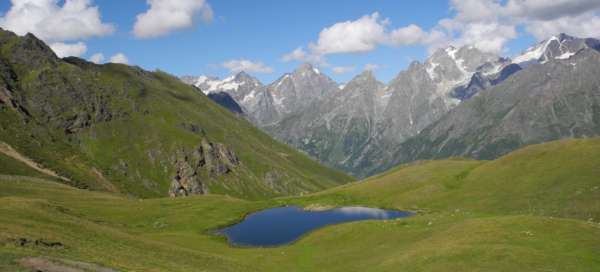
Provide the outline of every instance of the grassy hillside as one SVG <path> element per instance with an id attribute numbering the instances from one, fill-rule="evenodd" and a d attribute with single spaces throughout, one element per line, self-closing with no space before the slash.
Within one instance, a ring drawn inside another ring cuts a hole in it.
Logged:
<path id="1" fill-rule="evenodd" d="M 208 196 L 174 199 L 131 199 L 112 194 L 86 191 L 57 183 L 34 178 L 9 176 L 0 176 L 0 271 L 20 271 L 16 261 L 27 256 L 45 256 L 57 262 L 82 261 L 124 271 L 432 271 L 597 271 L 600 266 L 600 150 L 600 139 L 562 141 L 528 147 L 494 161 L 474 161 L 457 159 L 414 163 L 400 167 L 368 180 L 335 188 L 309 196 L 257 201 L 248 201 L 222 196 Z M 237 221 L 246 213 L 259 209 L 287 204 L 336 206 L 349 204 L 387 207 L 417 211 L 417 215 L 406 219 L 358 222 L 326 227 L 310 234 L 290 246 L 263 249 L 230 247 L 223 238 L 212 235 L 211 230 Z M 38 239 L 62 243 L 64 247 L 52 248 L 30 244 L 18 246 L 19 237 L 31 241 Z"/>
<path id="2" fill-rule="evenodd" d="M 260 198 L 285 195 L 296 195 L 320 190 L 353 180 L 343 173 L 321 166 L 304 155 L 274 140 L 213 102 L 196 89 L 163 72 L 148 72 L 136 67 L 117 64 L 96 65 L 77 58 L 59 59 L 47 46 L 32 35 L 19 37 L 10 32 L 0 30 L 0 140 L 25 157 L 69 180 L 68 184 L 82 188 L 115 192 L 142 197 L 167 196 L 175 179 L 199 183 L 204 191 L 246 198 Z"/>

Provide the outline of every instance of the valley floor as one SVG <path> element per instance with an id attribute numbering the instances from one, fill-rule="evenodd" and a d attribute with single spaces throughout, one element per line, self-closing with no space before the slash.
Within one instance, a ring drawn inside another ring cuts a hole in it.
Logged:
<path id="1" fill-rule="evenodd" d="M 172 199 L 135 199 L 118 195 L 77 189 L 38 177 L 0 175 L 0 271 L 28 271 L 22 263 L 53 263 L 78 268 L 74 271 L 222 271 L 600 271 L 600 139 L 562 141 L 528 147 L 494 161 L 477 161 L 458 159 L 422 162 L 402 166 L 375 177 L 308 196 L 257 201 L 248 201 L 217 195 Z M 321 206 L 362 205 L 416 211 L 417 215 L 409 218 L 385 221 L 366 221 L 330 226 L 311 233 L 292 245 L 276 248 L 239 248 L 228 245 L 224 238 L 212 234 L 213 230 L 240 220 L 246 213 L 280 205 Z M 40 256 L 44 259 L 25 259 Z"/>

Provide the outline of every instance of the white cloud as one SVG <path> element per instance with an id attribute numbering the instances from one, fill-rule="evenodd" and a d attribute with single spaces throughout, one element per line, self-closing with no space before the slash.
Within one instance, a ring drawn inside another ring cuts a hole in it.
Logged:
<path id="1" fill-rule="evenodd" d="M 280 60 L 284 62 L 289 62 L 294 61 L 311 63 L 317 65 L 324 67 L 328 67 L 331 65 L 324 59 L 323 55 L 306 52 L 301 46 L 291 52 L 285 55 Z"/>
<path id="2" fill-rule="evenodd" d="M 283 62 L 298 61 L 306 61 L 308 54 L 302 47 L 299 47 L 297 48 L 291 52 L 283 56 L 282 59 Z"/>
<path id="3" fill-rule="evenodd" d="M 204 0 L 146 0 L 150 7 L 147 11 L 141 14 L 137 15 L 133 31 L 134 35 L 139 38 L 152 38 L 162 36 L 171 32 L 191 27 L 195 25 L 198 20 L 209 21 L 213 20 L 213 11 L 210 5 Z"/>
<path id="4" fill-rule="evenodd" d="M 110 58 L 109 62 L 113 63 L 128 64 L 129 62 L 129 61 L 126 55 L 122 53 L 117 53 Z"/>
<path id="5" fill-rule="evenodd" d="M 440 25 L 447 30 L 451 41 L 458 44 L 471 43 L 483 50 L 494 52 L 500 52 L 508 41 L 517 37 L 516 27 L 521 26 L 540 41 L 558 33 L 565 33 L 582 37 L 600 37 L 600 1 L 596 0 L 510 0 L 503 2 L 492 0 L 451 0 L 452 8 L 457 11 L 457 15 L 453 18 L 442 20 Z"/>
<path id="6" fill-rule="evenodd" d="M 59 58 L 67 57 L 71 56 L 78 57 L 82 56 L 87 51 L 87 47 L 83 42 L 71 43 L 65 43 L 57 42 L 49 45 L 51 48 L 56 54 Z"/>
<path id="7" fill-rule="evenodd" d="M 0 19 L 0 27 L 14 32 L 19 35 L 23 35 L 31 33 L 48 43 L 57 56 L 62 57 L 74 56 L 79 57 L 83 55 L 87 50 L 86 44 L 78 40 L 94 37 L 109 35 L 115 30 L 113 25 L 102 22 L 100 13 L 98 7 L 93 5 L 92 0 L 67 0 L 63 1 L 51 0 L 11 0 L 11 4 L 10 8 Z"/>
<path id="8" fill-rule="evenodd" d="M 337 66 L 332 68 L 332 72 L 336 74 L 342 74 L 351 72 L 355 70 L 355 67 L 353 66 Z"/>
<path id="9" fill-rule="evenodd" d="M 380 17 L 379 13 L 366 15 L 354 21 L 338 22 L 324 29 L 320 32 L 316 43 L 309 43 L 308 52 L 300 48 L 283 57 L 285 61 L 297 60 L 302 61 L 317 57 L 324 61 L 327 54 L 368 52 L 382 45 L 392 46 L 427 45 L 431 53 L 438 48 L 450 45 L 459 46 L 470 44 L 485 52 L 500 53 L 506 52 L 506 45 L 509 41 L 518 37 L 519 33 L 518 29 L 523 29 L 541 41 L 560 32 L 581 37 L 593 37 L 600 38 L 600 0 L 449 0 L 451 9 L 455 14 L 451 17 L 441 19 L 436 26 L 426 31 L 419 26 L 412 24 L 394 29 L 390 27 L 392 21 Z"/>
<path id="10" fill-rule="evenodd" d="M 354 53 L 361 53 L 371 51 L 381 45 L 399 46 L 423 43 L 429 43 L 439 39 L 442 35 L 437 31 L 426 32 L 418 26 L 413 24 L 397 29 L 389 29 L 390 20 L 379 17 L 381 16 L 376 12 L 372 14 L 363 16 L 356 20 L 350 21 L 339 22 L 325 28 L 320 32 L 316 43 L 308 43 L 309 53 L 300 47 L 282 57 L 284 62 L 295 61 L 310 62 L 328 66 L 324 56 L 331 54 Z"/>
<path id="11" fill-rule="evenodd" d="M 501 10 L 501 6 L 494 0 L 450 0 L 451 8 L 456 12 L 456 16 L 452 19 L 464 22 L 472 22 L 495 21 L 499 14 L 497 13 Z"/>
<path id="12" fill-rule="evenodd" d="M 269 73 L 274 72 L 272 68 L 267 66 L 261 62 L 255 62 L 245 59 L 239 59 L 235 60 L 230 60 L 223 63 L 222 66 L 227 69 L 232 73 L 237 73 L 243 71 L 253 73 Z"/>
<path id="13" fill-rule="evenodd" d="M 516 25 L 502 24 L 498 22 L 473 22 L 467 23 L 452 19 L 448 19 L 440 21 L 440 26 L 444 28 L 445 32 L 445 37 L 434 43 L 430 43 L 430 51 L 440 47 L 444 47 L 448 45 L 459 46 L 468 45 L 472 45 L 481 50 L 486 52 L 497 53 L 501 53 L 506 50 L 505 46 L 507 42 L 517 37 Z"/>
<path id="14" fill-rule="evenodd" d="M 105 58 L 104 54 L 100 53 L 95 53 L 97 54 L 92 55 L 89 60 L 94 63 L 99 64 L 103 62 Z"/>
<path id="15" fill-rule="evenodd" d="M 365 52 L 373 50 L 377 45 L 387 41 L 385 25 L 389 24 L 387 20 L 380 20 L 378 12 L 373 14 L 364 16 L 355 21 L 348 21 L 337 23 L 321 31 L 317 43 L 310 46 L 315 53 L 321 55 L 339 53 L 350 53 Z"/>
<path id="16" fill-rule="evenodd" d="M 525 18 L 533 20 L 539 20 L 550 21 L 569 16 L 578 16 L 591 11 L 600 9 L 600 1 L 596 0 L 554 0 L 550 1 L 544 0 L 511 0 L 502 8 L 501 13 L 507 16 Z"/>
<path id="17" fill-rule="evenodd" d="M 424 31 L 417 25 L 411 24 L 411 25 L 393 30 L 390 34 L 391 43 L 397 46 L 405 45 L 409 45 L 426 42 L 431 39 L 430 34 Z"/>
<path id="18" fill-rule="evenodd" d="M 600 38 L 600 16 L 589 13 L 583 15 L 572 17 L 563 17 L 558 19 L 545 21 L 541 20 L 532 21 L 526 26 L 526 30 L 535 36 L 538 40 L 542 40 L 558 33 L 566 33 L 580 37 L 591 37 Z"/>
<path id="19" fill-rule="evenodd" d="M 364 66 L 364 70 L 371 71 L 372 71 L 376 70 L 380 68 L 380 66 L 376 64 L 369 63 Z"/>
<path id="20" fill-rule="evenodd" d="M 28 32 L 32 33 L 42 40 L 50 42 L 59 42 L 83 39 L 95 36 L 104 36 L 110 34 L 114 31 L 114 26 L 101 22 L 100 13 L 97 6 L 92 6 L 91 0 L 66 0 L 61 7 L 58 0 L 11 0 L 12 5 L 8 12 L 2 17 L 0 17 L 0 27 L 10 30 L 22 36 Z"/>

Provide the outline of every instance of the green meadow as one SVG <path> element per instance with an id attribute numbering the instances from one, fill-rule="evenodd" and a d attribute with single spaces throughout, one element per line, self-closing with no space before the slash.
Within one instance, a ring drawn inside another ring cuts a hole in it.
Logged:
<path id="1" fill-rule="evenodd" d="M 81 261 L 120 271 L 465 271 L 600 271 L 600 139 L 558 141 L 527 147 L 493 161 L 479 161 L 460 159 L 418 162 L 401 166 L 375 177 L 304 196 L 245 200 L 222 195 L 211 195 L 172 199 L 168 198 L 143 199 L 120 194 L 83 190 L 59 183 L 7 157 L 1 157 L 3 174 L 0 178 L 0 271 L 27 271 L 16 262 L 23 257 L 40 256 L 58 262 Z M 230 246 L 224 237 L 213 235 L 214 230 L 239 221 L 250 212 L 282 205 L 316 206 L 331 207 L 349 205 L 359 205 L 415 211 L 416 215 L 408 218 L 384 221 L 365 221 L 328 226 L 310 233 L 292 244 L 275 248 L 243 248 Z M 52 247 L 30 243 L 22 246 L 18 241 L 22 239 L 58 242 L 63 246 Z"/>

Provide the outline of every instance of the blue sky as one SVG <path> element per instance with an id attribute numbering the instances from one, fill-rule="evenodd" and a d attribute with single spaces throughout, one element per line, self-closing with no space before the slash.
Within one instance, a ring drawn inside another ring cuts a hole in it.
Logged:
<path id="1" fill-rule="evenodd" d="M 152 70 L 159 69 L 178 75 L 207 75 L 226 76 L 231 72 L 222 64 L 228 61 L 245 59 L 269 68 L 263 72 L 249 72 L 267 84 L 299 65 L 301 61 L 282 62 L 283 56 L 300 47 L 308 54 L 318 54 L 320 60 L 316 64 L 336 81 L 344 83 L 362 71 L 367 64 L 376 64 L 375 73 L 380 80 L 387 82 L 414 60 L 422 61 L 435 46 L 451 44 L 463 45 L 468 41 L 479 41 L 487 36 L 477 36 L 480 31 L 469 29 L 471 25 L 489 24 L 497 27 L 506 25 L 506 28 L 490 29 L 488 37 L 504 35 L 504 39 L 491 46 L 481 44 L 501 55 L 510 56 L 523 50 L 547 33 L 559 32 L 563 29 L 535 30 L 535 26 L 547 23 L 548 19 L 530 18 L 524 15 L 499 15 L 493 22 L 486 18 L 477 18 L 479 7 L 462 5 L 458 1 L 438 0 L 416 1 L 380 0 L 361 1 L 357 0 L 314 0 L 292 1 L 270 0 L 243 1 L 237 0 L 198 0 L 209 6 L 213 16 L 205 20 L 196 19 L 193 24 L 170 30 L 157 37 L 145 38 L 136 37 L 133 31 L 137 15 L 148 11 L 150 4 L 143 0 L 70 0 L 88 2 L 87 7 L 98 6 L 101 23 L 112 26 L 112 31 L 101 34 L 97 32 L 72 38 L 56 38 L 47 33 L 45 40 L 52 42 L 84 42 L 86 49 L 79 57 L 90 58 L 93 54 L 101 53 L 107 58 L 118 53 L 123 53 L 131 64 Z M 373 48 L 366 50 L 355 50 L 350 47 L 330 53 L 311 53 L 309 43 L 319 43 L 321 31 L 339 23 L 355 21 L 375 13 L 379 14 L 375 22 L 385 27 L 388 32 L 413 24 L 424 31 L 414 43 L 392 44 L 378 40 Z M 445 19 L 462 24 L 452 32 L 445 26 L 443 38 L 433 38 L 435 29 L 441 29 L 440 21 Z M 23 0 L 4 1 L 0 2 L 0 13 L 5 17 L 15 2 Z M 568 14 L 569 18 L 588 14 L 597 15 L 597 10 L 586 10 L 584 6 L 578 14 Z M 49 7 L 61 8 L 65 1 L 47 0 Z M 498 1 L 470 0 L 476 4 L 493 4 Z M 333 72 L 335 67 L 346 67 L 347 72 L 338 74 Z M 524 23 L 506 23 L 518 17 Z M 590 1 L 571 0 L 570 3 L 580 2 L 589 6 Z M 506 1 L 501 1 L 496 4 L 510 9 Z M 550 22 L 565 17 L 559 13 Z M 489 5 L 489 11 L 494 13 L 494 7 Z M 30 25 L 31 31 L 41 31 Z"/>

